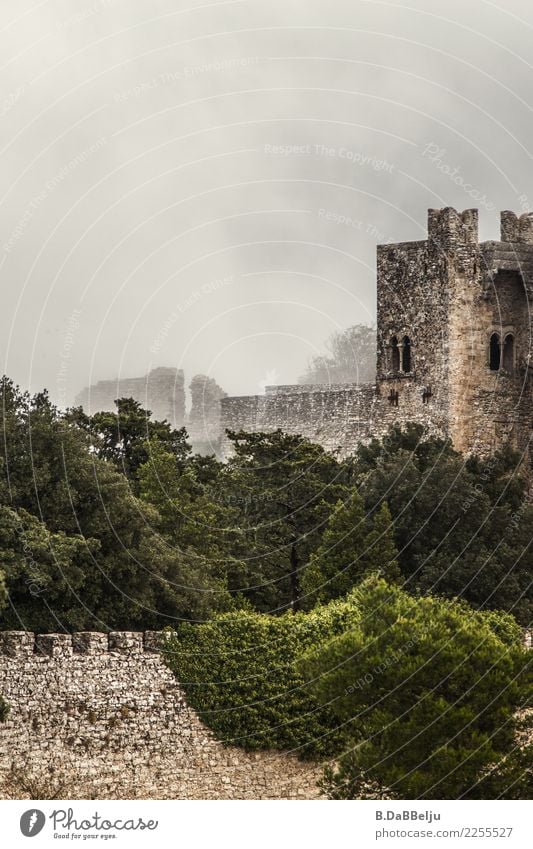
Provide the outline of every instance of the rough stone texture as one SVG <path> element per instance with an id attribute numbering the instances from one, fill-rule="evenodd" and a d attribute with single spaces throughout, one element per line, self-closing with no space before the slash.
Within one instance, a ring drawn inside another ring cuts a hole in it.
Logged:
<path id="1" fill-rule="evenodd" d="M 269 387 L 265 395 L 222 399 L 222 427 L 234 430 L 272 430 L 278 428 L 310 438 L 330 450 L 339 448 L 342 455 L 353 452 L 357 444 L 385 434 L 391 424 L 422 423 L 429 434 L 450 438 L 459 451 L 486 454 L 508 442 L 522 453 L 524 460 L 530 463 L 529 446 L 533 408 L 529 305 L 533 292 L 533 216 L 501 212 L 501 242 L 478 242 L 478 210 L 457 211 L 449 208 L 428 211 L 428 240 L 377 246 L 377 378 L 375 384 L 336 386 L 295 386 Z M 490 339 L 498 333 L 502 352 L 501 368 L 490 369 Z M 504 358 L 505 338 L 515 340 Z M 226 440 L 221 451 L 227 457 L 231 448 Z"/>
<path id="2" fill-rule="evenodd" d="M 222 430 L 221 423 L 221 400 L 227 395 L 213 378 L 200 374 L 193 377 L 190 385 L 191 397 L 191 408 L 187 422 L 187 429 L 192 446 L 195 452 L 203 454 L 219 453 Z"/>
<path id="3" fill-rule="evenodd" d="M 217 742 L 185 701 L 183 690 L 156 650 L 164 636 L 155 632 L 98 634 L 94 633 L 33 635 L 27 632 L 5 632 L 0 634 L 0 690 L 11 707 L 7 721 L 0 724 L 0 797 L 5 798 L 87 798 L 274 799 L 309 799 L 318 797 L 317 782 L 322 770 L 318 765 L 298 761 L 293 754 L 277 752 L 249 752 Z"/>
<path id="4" fill-rule="evenodd" d="M 137 378 L 124 378 L 100 381 L 79 393 L 75 400 L 89 415 L 101 411 L 116 411 L 115 400 L 121 397 L 132 397 L 145 408 L 151 410 L 153 418 L 160 421 L 166 419 L 176 428 L 182 427 L 185 419 L 185 395 L 183 371 L 174 368 L 161 367 L 151 370 L 148 375 Z"/>

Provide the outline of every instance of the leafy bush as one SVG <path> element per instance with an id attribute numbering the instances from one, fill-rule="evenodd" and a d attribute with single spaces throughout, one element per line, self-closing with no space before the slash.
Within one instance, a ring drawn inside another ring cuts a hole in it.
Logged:
<path id="1" fill-rule="evenodd" d="M 167 662 L 184 688 L 189 702 L 199 713 L 202 719 L 222 741 L 251 749 L 271 748 L 296 749 L 303 758 L 327 755 L 339 749 L 341 736 L 336 729 L 337 721 L 327 705 L 321 706 L 313 693 L 312 684 L 305 682 L 299 667 L 299 661 L 304 652 L 350 630 L 358 616 L 357 604 L 351 598 L 350 602 L 336 601 L 308 613 L 286 614 L 276 617 L 250 612 L 220 615 L 212 621 L 198 625 L 183 623 L 166 649 Z"/>
<path id="2" fill-rule="evenodd" d="M 340 637 L 310 649 L 302 664 L 313 694 L 344 726 L 351 742 L 338 770 L 327 772 L 325 785 L 331 798 L 400 798 L 404 799 L 475 798 L 528 798 L 532 790 L 531 747 L 529 769 L 523 768 L 528 759 L 517 745 L 520 709 L 526 706 L 530 691 L 530 657 L 522 646 L 520 629 L 509 615 L 477 612 L 460 602 L 429 597 L 416 598 L 382 580 L 368 579 L 357 590 L 361 614 L 356 625 Z"/>

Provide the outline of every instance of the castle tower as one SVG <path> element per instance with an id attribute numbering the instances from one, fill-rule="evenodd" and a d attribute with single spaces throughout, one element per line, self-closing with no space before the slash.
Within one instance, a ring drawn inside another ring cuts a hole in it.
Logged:
<path id="1" fill-rule="evenodd" d="M 533 216 L 517 217 L 508 211 L 501 214 L 501 242 L 478 243 L 478 210 L 457 211 L 447 208 L 428 212 L 428 240 L 378 246 L 377 274 L 378 328 L 377 389 L 381 403 L 395 408 L 398 422 L 421 421 L 433 432 L 449 436 L 458 450 L 487 453 L 507 442 L 524 453 L 528 449 L 532 403 L 529 376 L 530 331 L 529 305 L 533 282 Z"/>

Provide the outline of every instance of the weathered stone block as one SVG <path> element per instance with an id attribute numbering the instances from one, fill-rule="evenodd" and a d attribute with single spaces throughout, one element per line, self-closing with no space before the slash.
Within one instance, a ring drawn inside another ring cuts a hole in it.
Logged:
<path id="1" fill-rule="evenodd" d="M 108 633 L 90 632 L 77 632 L 72 635 L 72 640 L 73 652 L 77 654 L 98 655 L 107 652 L 109 648 Z"/>
<path id="2" fill-rule="evenodd" d="M 33 653 L 35 644 L 35 636 L 33 632 L 21 631 L 5 631 L 0 633 L 0 654 L 12 657 L 18 657 L 31 654 Z"/>
<path id="3" fill-rule="evenodd" d="M 68 656 L 72 655 L 72 634 L 38 634 L 35 638 L 35 653 L 45 656 L 54 657 Z"/>
<path id="4" fill-rule="evenodd" d="M 143 632 L 133 632 L 117 631 L 109 633 L 109 650 L 112 651 L 130 654 L 138 653 L 143 651 Z"/>

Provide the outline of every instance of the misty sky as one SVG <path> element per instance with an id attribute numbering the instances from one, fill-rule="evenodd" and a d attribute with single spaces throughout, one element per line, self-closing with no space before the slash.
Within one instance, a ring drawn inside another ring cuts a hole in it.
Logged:
<path id="1" fill-rule="evenodd" d="M 160 364 L 210 374 L 231 394 L 257 393 L 266 383 L 293 383 L 334 330 L 375 320 L 375 243 L 424 238 L 428 206 L 480 207 L 482 239 L 499 238 L 499 209 L 533 209 L 533 52 L 533 6 L 525 0 L 470 0 L 387 2 L 348 0 L 243 0 L 2 0 L 0 11 L 0 274 L 2 294 L 0 313 L 3 371 L 32 391 L 47 386 L 55 402 L 68 405 L 84 385 L 107 377 L 140 375 Z"/>

